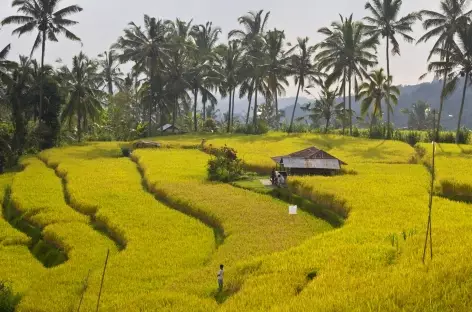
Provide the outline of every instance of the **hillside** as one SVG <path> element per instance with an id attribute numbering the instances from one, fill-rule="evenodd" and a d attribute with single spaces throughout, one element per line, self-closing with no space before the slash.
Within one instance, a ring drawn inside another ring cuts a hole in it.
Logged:
<path id="1" fill-rule="evenodd" d="M 400 86 L 401 95 L 399 99 L 399 103 L 394 112 L 393 121 L 398 128 L 406 127 L 408 119 L 401 111 L 404 108 L 411 108 L 411 105 L 419 100 L 425 101 L 430 104 L 432 108 L 438 109 L 440 104 L 439 97 L 442 87 L 442 81 L 437 80 L 427 83 L 423 83 L 416 85 L 408 85 Z M 443 122 L 442 123 L 445 128 L 449 130 L 454 130 L 457 125 L 457 118 L 460 107 L 462 96 L 462 89 L 463 83 L 459 82 L 458 87 L 452 95 L 447 98 L 444 104 Z M 469 89 L 466 96 L 462 123 L 468 128 L 472 128 L 472 90 Z M 294 97 L 284 98 L 279 100 L 279 107 L 285 111 L 285 119 L 289 122 L 293 109 Z M 235 115 L 243 116 L 245 118 L 248 104 L 246 99 L 235 99 Z M 300 104 L 302 106 L 311 100 L 306 97 L 300 97 L 298 102 L 299 106 L 296 111 L 295 116 L 296 118 L 304 116 L 305 112 L 300 109 Z M 227 112 L 227 104 L 225 100 L 221 100 L 218 106 L 221 112 Z M 353 99 L 352 107 L 358 114 L 360 111 L 360 104 Z M 264 99 L 260 98 L 258 103 L 264 103 Z M 342 98 L 337 99 L 341 102 Z"/>
<path id="2" fill-rule="evenodd" d="M 235 148 L 249 170 L 260 173 L 250 181 L 257 184 L 274 165 L 271 156 L 289 153 L 315 145 L 347 162 L 344 173 L 334 176 L 289 176 L 287 189 L 262 192 L 229 184 L 207 182 L 206 165 L 211 156 L 196 148 L 202 141 L 201 135 L 173 136 L 157 138 L 167 148 L 152 150 L 135 150 L 130 158 L 122 157 L 118 142 L 90 143 L 85 145 L 51 149 L 23 160 L 23 171 L 0 176 L 0 186 L 7 189 L 0 196 L 4 209 L 0 219 L 0 280 L 8 280 L 21 299 L 17 312 L 56 312 L 79 311 L 95 311 L 106 256 L 108 260 L 99 311 L 329 311 L 471 311 L 472 305 L 470 300 L 472 267 L 469 258 L 472 235 L 471 146 L 438 145 L 433 224 L 434 259 L 421 262 L 428 209 L 429 172 L 423 164 L 430 164 L 430 144 L 424 145 L 425 157 L 419 160 L 414 148 L 404 143 L 328 135 L 292 135 L 272 133 L 259 136 L 227 135 L 207 135 L 207 144 L 216 147 L 229 146 Z M 217 290 L 216 273 L 220 263 L 225 265 L 225 282 L 222 292 Z M 293 201 L 300 207 L 298 215 L 289 215 L 287 207 Z M 61 262 L 51 261 L 55 253 L 63 256 Z M 341 221 L 333 223 L 330 215 Z"/>

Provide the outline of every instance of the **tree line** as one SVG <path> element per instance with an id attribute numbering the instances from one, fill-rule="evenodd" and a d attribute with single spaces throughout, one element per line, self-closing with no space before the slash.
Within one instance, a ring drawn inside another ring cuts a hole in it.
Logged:
<path id="1" fill-rule="evenodd" d="M 386 117 L 386 138 L 392 138 L 391 112 L 398 101 L 399 90 L 393 83 L 389 57 L 400 54 L 401 42 L 414 43 L 434 42 L 428 60 L 428 71 L 444 81 L 436 127 L 439 136 L 444 99 L 463 81 L 463 92 L 456 137 L 458 141 L 466 93 L 472 73 L 472 22 L 467 0 L 438 0 L 439 11 L 422 10 L 401 16 L 402 0 L 370 0 L 365 5 L 366 17 L 356 21 L 353 16 L 342 16 L 329 26 L 318 30 L 325 37 L 320 43 L 311 43 L 310 38 L 298 38 L 294 44 L 287 41 L 284 30 L 267 28 L 271 13 L 261 10 L 238 17 L 239 29 L 231 30 L 226 38 L 222 38 L 222 30 L 209 22 L 199 25 L 189 21 L 160 19 L 145 15 L 142 23 L 131 22 L 108 51 L 96 57 L 90 57 L 81 52 L 74 56 L 70 66 L 60 63 L 53 66 L 44 62 L 49 42 L 57 42 L 61 36 L 69 40 L 80 41 L 80 37 L 70 31 L 70 26 L 79 23 L 69 18 L 83 10 L 78 4 L 59 8 L 60 0 L 14 0 L 11 5 L 19 12 L 0 21 L 2 26 L 16 24 L 13 35 L 36 34 L 30 54 L 13 61 L 6 59 L 12 46 L 0 47 L 0 141 L 4 159 L 7 153 L 12 161 L 30 149 L 51 147 L 70 137 L 80 141 L 87 137 L 95 138 L 107 136 L 111 139 L 126 140 L 145 135 L 150 136 L 160 134 L 165 124 L 182 127 L 189 131 L 233 131 L 237 128 L 248 133 L 260 133 L 270 128 L 279 130 L 282 115 L 277 102 L 285 93 L 291 78 L 297 87 L 296 99 L 287 132 L 293 132 L 299 95 L 316 87 L 321 89 L 315 101 L 302 107 L 314 121 L 324 120 L 324 131 L 334 127 L 349 135 L 353 135 L 353 123 L 356 119 L 352 106 L 353 98 L 361 102 L 360 119 L 368 118 L 370 131 Z M 247 115 L 241 120 L 234 117 L 235 97 L 247 99 Z M 228 101 L 228 108 L 222 120 L 218 120 L 216 107 L 219 95 Z M 386 69 L 378 68 L 379 43 L 385 43 Z M 417 40 L 411 36 L 413 24 L 422 23 L 426 33 Z M 427 105 L 416 105 L 408 114 L 421 110 L 420 115 L 430 114 Z M 36 49 L 42 49 L 40 62 L 31 58 Z M 132 64 L 131 72 L 124 73 L 121 69 L 122 64 Z"/>

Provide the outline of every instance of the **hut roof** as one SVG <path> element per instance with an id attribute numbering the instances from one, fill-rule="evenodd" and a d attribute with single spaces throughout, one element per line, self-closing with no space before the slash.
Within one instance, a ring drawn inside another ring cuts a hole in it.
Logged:
<path id="1" fill-rule="evenodd" d="M 272 159 L 277 162 L 280 162 L 281 159 L 290 158 L 314 159 L 332 159 L 337 160 L 343 165 L 347 165 L 346 163 L 328 153 L 313 146 L 313 147 L 308 148 L 288 155 L 282 156 L 273 157 Z"/>

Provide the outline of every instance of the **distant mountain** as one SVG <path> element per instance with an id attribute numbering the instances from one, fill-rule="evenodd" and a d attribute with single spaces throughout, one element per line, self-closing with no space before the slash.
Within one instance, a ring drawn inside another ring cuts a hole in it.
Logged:
<path id="1" fill-rule="evenodd" d="M 442 82 L 438 80 L 428 83 L 424 83 L 416 85 L 404 85 L 399 87 L 401 92 L 398 106 L 394 109 L 394 113 L 390 120 L 399 128 L 407 127 L 408 117 L 400 112 L 404 108 L 411 108 L 411 105 L 419 100 L 426 101 L 433 109 L 439 109 L 440 101 L 440 95 L 442 87 Z M 457 90 L 445 100 L 442 120 L 442 124 L 446 129 L 453 130 L 457 127 L 457 122 L 462 96 L 463 81 L 458 83 Z M 472 128 L 472 87 L 469 87 L 466 96 L 462 124 L 468 128 Z M 279 99 L 279 108 L 285 111 L 285 117 L 288 122 L 292 114 L 295 97 Z M 246 117 L 248 102 L 244 99 L 235 99 L 235 116 Z M 295 118 L 301 117 L 307 115 L 299 108 L 311 100 L 300 96 L 295 114 Z M 222 99 L 218 104 L 221 113 L 227 112 L 228 108 L 227 100 Z M 353 109 L 358 113 L 360 112 L 360 105 L 353 97 L 352 105 Z M 264 99 L 260 97 L 258 104 L 264 103 Z M 253 109 L 254 103 L 251 104 Z"/>
<path id="2" fill-rule="evenodd" d="M 404 108 L 411 108 L 411 105 L 419 100 L 425 101 L 434 109 L 439 109 L 440 103 L 440 95 L 442 88 L 442 81 L 436 80 L 430 83 L 424 83 L 416 85 L 405 85 L 399 87 L 401 92 L 398 105 L 394 110 L 394 113 L 391 119 L 398 128 L 407 127 L 408 117 L 400 112 Z M 444 103 L 442 118 L 442 126 L 449 130 L 456 130 L 458 118 L 462 98 L 463 86 L 464 82 L 458 82 L 457 88 L 454 93 L 447 98 Z M 462 121 L 462 125 L 472 129 L 472 88 L 469 86 L 466 96 Z M 293 110 L 293 104 L 285 108 L 286 119 L 289 120 Z M 353 99 L 352 107 L 355 112 L 360 113 L 360 104 Z M 306 113 L 297 107 L 295 118 L 304 116 Z M 297 103 L 302 105 L 308 101 L 306 99 L 302 99 Z"/>

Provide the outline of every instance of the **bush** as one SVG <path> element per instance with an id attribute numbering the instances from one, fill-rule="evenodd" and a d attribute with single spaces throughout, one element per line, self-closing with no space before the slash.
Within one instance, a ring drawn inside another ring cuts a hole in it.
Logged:
<path id="1" fill-rule="evenodd" d="M 270 130 L 269 126 L 266 121 L 263 121 L 259 120 L 258 122 L 257 129 L 255 129 L 253 123 L 249 123 L 248 125 L 243 124 L 239 124 L 235 127 L 234 131 L 235 133 L 246 134 L 265 134 Z"/>
<path id="2" fill-rule="evenodd" d="M 225 146 L 225 147 L 218 149 L 211 149 L 211 153 L 216 156 L 208 161 L 208 177 L 210 181 L 231 182 L 238 180 L 242 178 L 244 174 L 243 165 L 244 165 L 242 160 L 237 158 L 237 152 L 233 149 Z"/>
<path id="3" fill-rule="evenodd" d="M 15 310 L 15 306 L 19 303 L 20 298 L 19 295 L 14 294 L 12 289 L 9 285 L 2 281 L 0 281 L 0 311 L 5 312 L 12 312 Z"/>

